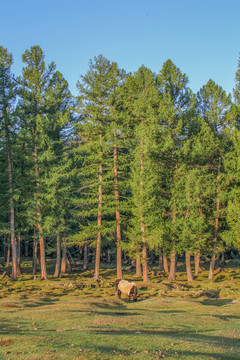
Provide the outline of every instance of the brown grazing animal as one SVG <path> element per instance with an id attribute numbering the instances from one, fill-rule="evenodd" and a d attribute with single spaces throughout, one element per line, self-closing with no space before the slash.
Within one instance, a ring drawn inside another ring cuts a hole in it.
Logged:
<path id="1" fill-rule="evenodd" d="M 121 298 L 121 295 L 122 293 L 129 296 L 129 302 L 132 295 L 133 298 L 133 301 L 137 301 L 137 296 L 138 298 L 137 291 L 137 287 L 135 283 L 127 281 L 128 280 L 117 280 L 115 283 L 116 291 L 119 298 Z"/>

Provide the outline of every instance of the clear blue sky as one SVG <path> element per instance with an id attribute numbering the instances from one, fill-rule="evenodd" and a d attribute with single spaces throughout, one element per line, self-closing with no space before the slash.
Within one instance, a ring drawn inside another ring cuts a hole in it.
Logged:
<path id="1" fill-rule="evenodd" d="M 87 71 L 89 59 L 101 54 L 113 61 L 117 61 L 120 67 L 128 71 L 135 71 L 143 64 L 155 72 L 159 72 L 164 62 L 169 58 L 189 77 L 189 85 L 195 93 L 211 78 L 220 85 L 228 92 L 232 92 L 240 49 L 240 0 L 235 0 L 61 0 L 1 0 L 0 45 L 6 47 L 14 56 L 14 64 L 13 71 L 20 76 L 22 67 L 21 58 L 22 53 L 33 45 L 40 45 L 45 54 L 47 63 L 53 60 L 68 82 L 73 95 L 77 94 L 76 83 L 80 76 Z"/>

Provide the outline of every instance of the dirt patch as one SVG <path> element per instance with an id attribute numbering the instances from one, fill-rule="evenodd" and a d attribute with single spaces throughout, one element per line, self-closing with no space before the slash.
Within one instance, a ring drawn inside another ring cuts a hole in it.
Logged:
<path id="1" fill-rule="evenodd" d="M 20 306 L 16 304 L 3 304 L 2 306 L 5 308 L 19 308 Z"/>
<path id="2" fill-rule="evenodd" d="M 9 340 L 11 339 L 3 341 L 0 342 L 0 346 L 8 346 L 14 344 L 14 340 Z"/>

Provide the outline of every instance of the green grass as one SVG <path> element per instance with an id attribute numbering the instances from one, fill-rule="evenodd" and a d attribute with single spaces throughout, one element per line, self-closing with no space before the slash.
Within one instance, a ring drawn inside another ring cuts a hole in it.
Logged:
<path id="1" fill-rule="evenodd" d="M 140 298 L 138 302 L 130 302 L 125 298 L 118 300 L 115 295 L 114 282 L 115 270 L 107 268 L 102 273 L 103 279 L 97 284 L 91 279 L 92 271 L 81 274 L 71 274 L 60 279 L 51 278 L 47 281 L 33 281 L 31 276 L 27 274 L 20 277 L 20 281 L 13 282 L 8 278 L 0 279 L 0 359 L 22 359 L 26 360 L 43 359 L 127 359 L 155 359 L 234 360 L 240 360 L 240 269 L 228 267 L 227 269 L 216 274 L 216 281 L 212 283 L 207 282 L 207 273 L 202 273 L 198 279 L 191 284 L 187 283 L 184 273 L 179 273 L 178 282 L 168 282 L 163 274 L 151 277 L 151 283 L 146 285 L 139 280 L 135 279 L 139 289 Z M 220 290 L 219 298 L 213 299 L 198 296 L 199 292 L 207 289 Z M 134 279 L 133 273 L 124 277 Z"/>

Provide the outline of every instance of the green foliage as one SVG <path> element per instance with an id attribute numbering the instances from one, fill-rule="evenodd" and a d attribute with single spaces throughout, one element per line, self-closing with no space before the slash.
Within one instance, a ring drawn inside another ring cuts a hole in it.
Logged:
<path id="1" fill-rule="evenodd" d="M 68 88 L 68 84 L 53 62 L 46 66 L 44 53 L 39 46 L 33 46 L 22 55 L 24 65 L 21 79 L 16 79 L 11 72 L 12 55 L 0 46 L 0 234 L 5 243 L 9 232 L 9 194 L 6 157 L 7 145 L 5 135 L 6 125 L 9 131 L 11 147 L 13 174 L 13 194 L 16 218 L 16 232 L 24 235 L 25 239 L 32 239 L 35 228 L 41 223 L 41 231 L 46 240 L 49 253 L 55 250 L 55 239 L 58 233 L 72 245 L 82 246 L 86 242 L 95 247 L 100 232 L 102 247 L 112 251 L 116 244 L 116 170 L 121 220 L 122 247 L 130 256 L 135 256 L 136 246 L 141 247 L 145 240 L 149 249 L 156 254 L 165 253 L 169 255 L 173 249 L 181 255 L 187 250 L 192 254 L 199 250 L 206 257 L 212 253 L 213 239 L 218 239 L 217 253 L 229 247 L 240 248 L 239 231 L 239 182 L 240 143 L 239 128 L 239 86 L 240 80 L 239 63 L 235 78 L 234 105 L 224 90 L 212 80 L 202 87 L 196 96 L 188 87 L 188 77 L 170 60 L 166 61 L 157 75 L 143 65 L 133 74 L 126 74 L 117 64 L 100 55 L 89 62 L 89 68 L 77 84 L 79 96 L 73 100 Z"/>

